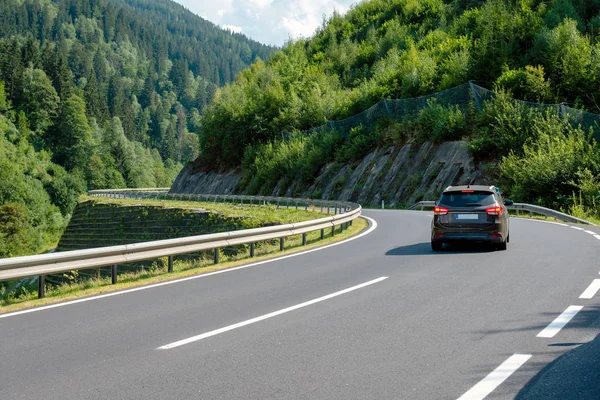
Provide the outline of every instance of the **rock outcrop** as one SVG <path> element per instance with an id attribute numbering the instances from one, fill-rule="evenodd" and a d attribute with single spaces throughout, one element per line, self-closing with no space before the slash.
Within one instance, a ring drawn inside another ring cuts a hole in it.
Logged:
<path id="1" fill-rule="evenodd" d="M 357 201 L 364 206 L 380 206 L 383 200 L 388 207 L 404 207 L 423 199 L 436 199 L 446 186 L 464 184 L 474 180 L 481 184 L 480 171 L 475 165 L 473 158 L 464 140 L 437 145 L 430 142 L 420 144 L 407 144 L 401 147 L 393 146 L 375 149 L 361 160 L 351 164 L 342 165 L 334 163 L 324 166 L 312 184 L 308 187 L 297 180 L 283 188 L 283 180 L 274 188 L 263 188 L 263 192 L 270 192 L 275 196 L 303 197 Z M 180 173 L 171 189 L 171 193 L 239 194 L 237 187 L 242 175 L 238 172 L 220 173 L 194 170 L 192 163 Z"/>

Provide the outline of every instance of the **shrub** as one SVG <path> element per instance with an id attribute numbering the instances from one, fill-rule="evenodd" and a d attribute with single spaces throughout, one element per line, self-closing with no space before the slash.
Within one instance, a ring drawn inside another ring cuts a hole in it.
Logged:
<path id="1" fill-rule="evenodd" d="M 481 157 L 498 156 L 507 155 L 511 151 L 521 152 L 523 145 L 530 139 L 535 140 L 538 130 L 535 126 L 535 122 L 539 120 L 544 113 L 515 101 L 504 91 L 499 91 L 493 99 L 484 103 L 483 110 L 477 119 L 476 123 L 478 127 L 476 132 L 474 132 L 469 144 L 471 151 Z M 545 114 L 550 118 L 550 114 Z"/>
<path id="2" fill-rule="evenodd" d="M 568 194 L 579 191 L 584 192 L 588 205 L 598 194 L 598 182 L 594 177 L 600 172 L 599 151 L 595 144 L 585 132 L 578 128 L 573 128 L 569 122 L 563 119 L 554 119 L 539 135 L 537 139 L 523 146 L 523 155 L 513 152 L 502 160 L 500 164 L 501 177 L 508 193 L 517 200 L 533 201 L 550 207 L 560 209 L 570 206 L 572 201 Z"/>
<path id="3" fill-rule="evenodd" d="M 428 140 L 436 142 L 455 140 L 461 139 L 466 133 L 466 120 L 464 115 L 457 105 L 451 106 L 444 106 L 436 103 L 435 99 L 428 100 L 428 106 L 420 111 L 416 122 L 415 133 L 416 138 L 423 141 Z"/>
<path id="4" fill-rule="evenodd" d="M 515 97 L 519 99 L 540 102 L 551 101 L 551 95 L 550 82 L 545 80 L 544 71 L 542 66 L 533 67 L 529 65 L 524 68 L 513 70 L 506 67 L 501 75 L 496 82 L 497 88 L 507 90 Z"/>

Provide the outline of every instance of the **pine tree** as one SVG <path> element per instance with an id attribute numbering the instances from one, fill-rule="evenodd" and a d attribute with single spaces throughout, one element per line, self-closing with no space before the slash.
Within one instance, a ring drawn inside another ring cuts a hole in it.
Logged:
<path id="1" fill-rule="evenodd" d="M 87 120 L 84 100 L 76 95 L 72 95 L 63 102 L 57 123 L 52 131 L 52 143 L 55 149 L 54 155 L 56 162 L 64 166 L 69 170 L 79 167 L 84 167 L 92 153 L 91 150 L 91 129 Z"/>
<path id="2" fill-rule="evenodd" d="M 138 99 L 139 102 L 142 107 L 145 108 L 149 107 L 151 105 L 152 97 L 154 90 L 154 82 L 151 75 L 149 73 L 144 82 L 144 87 Z"/>
<path id="3" fill-rule="evenodd" d="M 24 67 L 22 61 L 20 47 L 16 37 L 9 44 L 4 46 L 6 48 L 1 53 L 0 65 L 1 73 L 0 79 L 4 80 L 6 92 L 15 105 L 19 104 L 22 85 L 22 80 L 24 71 Z"/>
<path id="4" fill-rule="evenodd" d="M 35 68 L 41 68 L 41 62 L 39 45 L 34 39 L 32 35 L 29 35 L 25 44 L 22 50 L 22 60 L 23 64 L 27 67 L 31 64 Z"/>
<path id="5" fill-rule="evenodd" d="M 88 115 L 95 118 L 99 121 L 103 121 L 108 119 L 109 112 L 103 96 L 97 83 L 95 71 L 92 69 L 87 79 L 87 83 L 84 89 L 84 93 Z"/>
<path id="6" fill-rule="evenodd" d="M 108 105 L 111 116 L 122 116 L 124 111 L 125 96 L 122 83 L 121 78 L 117 72 L 110 77 L 108 85 Z"/>

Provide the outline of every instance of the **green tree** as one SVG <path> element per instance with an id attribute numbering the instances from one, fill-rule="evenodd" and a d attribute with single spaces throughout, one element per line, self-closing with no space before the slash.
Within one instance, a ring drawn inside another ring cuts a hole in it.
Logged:
<path id="1" fill-rule="evenodd" d="M 86 116 L 85 101 L 76 95 L 71 95 L 62 105 L 58 119 L 53 131 L 52 143 L 55 150 L 55 159 L 59 164 L 65 166 L 66 170 L 71 170 L 77 167 L 84 167 L 88 159 L 91 152 L 91 129 Z"/>
<path id="2" fill-rule="evenodd" d="M 506 68 L 496 82 L 497 87 L 507 90 L 514 96 L 519 99 L 532 101 L 543 102 L 550 101 L 552 96 L 550 82 L 546 80 L 543 67 L 541 66 L 536 67 L 528 65 L 526 67 L 514 70 Z"/>
<path id="3" fill-rule="evenodd" d="M 52 124 L 57 115 L 60 98 L 52 85 L 52 83 L 43 70 L 34 68 L 31 66 L 25 70 L 23 77 L 22 104 L 22 109 L 27 113 L 31 129 L 39 135 L 42 135 Z"/>
<path id="4" fill-rule="evenodd" d="M 3 81 L 0 81 L 0 113 L 6 113 L 11 107 L 10 101 L 7 99 L 7 95 L 5 89 L 5 85 Z"/>

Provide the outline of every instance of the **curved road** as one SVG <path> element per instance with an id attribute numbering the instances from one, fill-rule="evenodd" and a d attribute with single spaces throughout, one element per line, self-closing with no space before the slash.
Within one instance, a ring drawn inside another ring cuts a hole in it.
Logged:
<path id="1" fill-rule="evenodd" d="M 272 262 L 27 313 L 0 315 L 0 399 L 13 399 L 481 399 L 600 399 L 600 294 L 595 294 L 600 285 L 600 229 L 580 230 L 565 225 L 518 219 L 511 220 L 511 242 L 506 252 L 460 248 L 432 254 L 429 243 L 430 213 L 403 211 L 365 211 L 377 223 L 376 229 L 356 240 Z"/>

